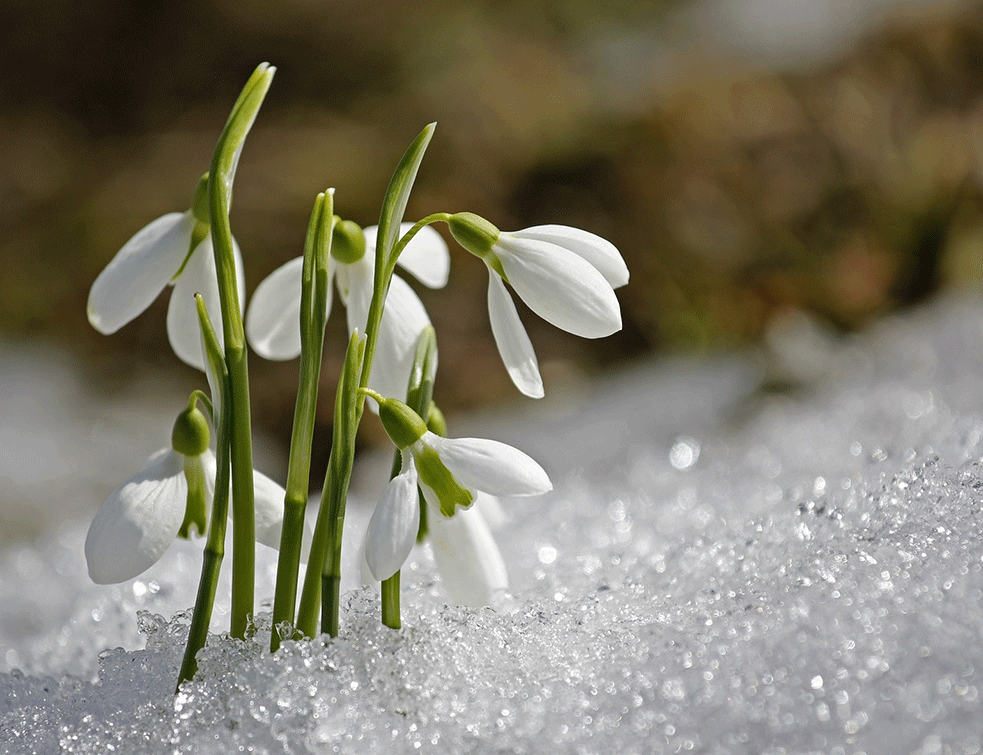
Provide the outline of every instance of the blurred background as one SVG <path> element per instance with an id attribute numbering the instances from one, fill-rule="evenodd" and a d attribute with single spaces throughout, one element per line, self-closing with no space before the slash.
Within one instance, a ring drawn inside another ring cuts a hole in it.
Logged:
<path id="1" fill-rule="evenodd" d="M 0 342 L 22 384 L 51 379 L 49 356 L 23 362 L 24 348 L 54 354 L 75 387 L 60 394 L 68 406 L 95 396 L 119 405 L 137 386 L 166 386 L 167 415 L 200 380 L 171 354 L 164 331 L 167 296 L 113 337 L 99 336 L 84 318 L 88 290 L 96 275 L 134 232 L 162 213 L 186 208 L 238 90 L 258 62 L 270 60 L 279 70 L 239 165 L 232 224 L 245 256 L 247 291 L 300 250 L 314 194 L 334 185 L 338 213 L 365 225 L 374 223 L 393 167 L 410 140 L 429 120 L 439 122 L 406 216 L 411 219 L 436 211 L 474 210 L 507 231 L 543 223 L 564 223 L 594 231 L 617 244 L 633 273 L 630 285 L 619 291 L 625 330 L 611 338 L 588 342 L 558 331 L 519 306 L 542 365 L 549 401 L 573 394 L 590 377 L 657 353 L 707 353 L 751 344 L 764 353 L 790 321 L 833 338 L 953 286 L 978 286 L 983 276 L 983 9 L 976 3 L 934 0 L 558 0 L 488 1 L 204 0 L 132 1 L 4 0 L 0 10 Z M 487 322 L 485 267 L 453 245 L 449 288 L 435 293 L 418 287 L 439 333 L 441 371 L 436 398 L 451 413 L 521 402 L 498 357 Z M 293 409 L 298 362 L 270 363 L 251 356 L 256 426 L 285 450 Z M 345 338 L 339 312 L 329 323 L 322 391 L 332 395 Z M 785 351 L 766 372 L 777 387 L 809 379 Z M 10 483 L 11 453 L 25 436 L 8 412 L 0 422 Z M 314 476 L 324 467 L 332 401 L 325 399 Z M 151 451 L 167 432 L 154 426 Z"/>

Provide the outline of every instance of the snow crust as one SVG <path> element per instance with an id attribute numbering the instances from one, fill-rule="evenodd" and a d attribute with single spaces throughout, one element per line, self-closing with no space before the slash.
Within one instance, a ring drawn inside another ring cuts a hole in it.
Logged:
<path id="1" fill-rule="evenodd" d="M 8 753 L 958 753 L 972 755 L 983 748 L 983 300 L 953 297 L 857 336 L 839 340 L 799 318 L 770 338 L 770 356 L 742 355 L 701 363 L 646 365 L 604 383 L 580 399 L 585 404 L 552 405 L 497 435 L 547 462 L 557 490 L 541 499 L 506 502 L 508 520 L 496 534 L 513 579 L 494 610 L 446 607 L 429 552 L 418 548 L 404 574 L 404 630 L 393 632 L 378 625 L 378 597 L 371 587 L 348 591 L 342 615 L 342 637 L 325 642 L 290 643 L 271 657 L 268 613 L 261 612 L 255 637 L 240 643 L 216 633 L 201 654 L 199 676 L 173 695 L 200 559 L 195 544 L 178 544 L 145 576 L 115 588 L 88 584 L 80 549 L 86 523 L 70 522 L 33 545 L 0 555 L 0 742 Z M 261 549 L 260 596 L 272 595 L 272 554 Z"/>

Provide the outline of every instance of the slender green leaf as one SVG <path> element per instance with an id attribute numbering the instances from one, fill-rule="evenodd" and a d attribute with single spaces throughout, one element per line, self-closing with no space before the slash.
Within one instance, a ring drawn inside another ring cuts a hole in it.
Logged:
<path id="1" fill-rule="evenodd" d="M 425 152 L 435 130 L 436 123 L 430 123 L 420 133 L 405 152 L 396 169 L 390 183 L 382 206 L 377 241 L 377 254 L 382 260 L 387 261 L 397 237 L 408 199 Z"/>

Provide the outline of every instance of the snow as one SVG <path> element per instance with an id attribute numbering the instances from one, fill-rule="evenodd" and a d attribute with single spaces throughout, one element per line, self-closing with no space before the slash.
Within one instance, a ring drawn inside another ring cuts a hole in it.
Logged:
<path id="1" fill-rule="evenodd" d="M 378 624 L 378 596 L 370 587 L 347 591 L 339 639 L 292 643 L 270 656 L 268 601 L 251 640 L 235 642 L 220 634 L 227 617 L 221 606 L 196 679 L 173 693 L 199 567 L 197 545 L 178 542 L 149 574 L 118 587 L 90 585 L 80 551 L 86 522 L 69 521 L 29 547 L 11 547 L 0 555 L 0 742 L 12 753 L 333 753 L 829 753 L 979 753 L 983 744 L 983 299 L 966 296 L 945 299 L 848 339 L 837 339 L 799 315 L 771 334 L 768 355 L 740 354 L 708 360 L 639 365 L 566 402 L 559 397 L 515 419 L 473 418 L 461 427 L 518 445 L 547 465 L 557 489 L 543 499 L 506 501 L 507 520 L 497 534 L 513 583 L 493 609 L 447 607 L 428 551 L 417 548 L 404 575 L 404 629 L 396 633 Z M 261 548 L 259 594 L 267 602 L 272 592 L 272 555 Z M 355 503 L 354 530 L 365 526 L 365 511 Z M 791 392 L 764 390 L 780 382 L 796 386 Z"/>

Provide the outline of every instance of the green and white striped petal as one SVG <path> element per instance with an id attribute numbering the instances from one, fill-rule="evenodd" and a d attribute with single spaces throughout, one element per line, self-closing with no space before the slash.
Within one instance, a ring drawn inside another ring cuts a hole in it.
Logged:
<path id="1" fill-rule="evenodd" d="M 410 449 L 417 453 L 418 445 L 428 446 L 435 451 L 444 465 L 460 486 L 472 492 L 481 491 L 497 496 L 528 496 L 542 494 L 552 490 L 552 484 L 547 474 L 539 464 L 525 453 L 511 446 L 494 440 L 475 438 L 445 438 L 428 431 Z"/>

